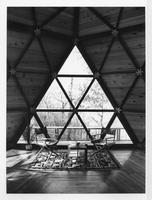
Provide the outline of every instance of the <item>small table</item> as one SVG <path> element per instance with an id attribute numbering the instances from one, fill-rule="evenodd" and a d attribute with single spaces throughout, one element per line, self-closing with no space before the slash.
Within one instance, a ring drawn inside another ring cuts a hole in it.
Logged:
<path id="1" fill-rule="evenodd" d="M 69 154 L 71 149 L 76 149 L 77 151 L 77 159 L 78 157 L 79 150 L 85 150 L 84 157 L 84 163 L 86 167 L 87 165 L 87 151 L 88 153 L 87 146 L 89 145 L 85 144 L 81 144 L 80 142 L 76 142 L 75 144 L 69 144 L 68 147 Z"/>

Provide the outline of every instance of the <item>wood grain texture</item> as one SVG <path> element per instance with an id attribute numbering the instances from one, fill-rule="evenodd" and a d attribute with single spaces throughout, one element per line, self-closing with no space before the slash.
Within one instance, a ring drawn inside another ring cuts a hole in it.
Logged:
<path id="1" fill-rule="evenodd" d="M 81 8 L 80 11 L 80 22 L 79 24 L 80 36 L 82 36 L 95 33 L 108 31 L 110 30 L 108 26 L 106 25 L 99 19 L 89 10 L 87 9 L 89 8 Z"/>
<path id="2" fill-rule="evenodd" d="M 113 150 L 112 153 L 121 164 L 121 168 L 118 170 L 86 171 L 54 171 L 47 173 L 38 171 L 34 171 L 26 170 L 21 169 L 19 165 L 16 165 L 16 162 L 14 158 L 14 164 L 18 167 L 9 167 L 7 175 L 7 193 L 68 193 L 101 193 L 99 194 L 106 193 L 145 193 L 145 155 L 143 151 L 119 150 Z M 13 163 L 13 158 L 11 155 L 8 160 Z M 22 163 L 20 159 L 18 160 Z"/>
<path id="3" fill-rule="evenodd" d="M 15 7 L 8 7 L 7 12 L 7 19 L 9 20 L 13 20 L 13 21 L 22 23 L 28 25 L 33 25 L 32 10 L 32 8 L 30 7 L 18 7 L 18 9 Z"/>
<path id="4" fill-rule="evenodd" d="M 24 108 L 28 107 L 26 105 L 26 103 L 19 90 L 16 85 L 16 84 L 12 78 L 10 78 L 7 83 L 7 105 L 8 109 L 9 107 L 13 108 L 14 107 L 26 107 Z"/>
<path id="5" fill-rule="evenodd" d="M 44 88 L 51 82 L 48 78 L 48 72 L 51 68 L 51 72 L 58 72 L 61 66 L 66 61 L 63 58 L 68 50 L 70 54 L 71 47 L 69 47 L 73 40 L 72 36 L 74 28 L 74 8 L 70 7 L 66 8 L 50 22 L 46 23 L 44 27 L 45 31 L 42 30 L 40 36 L 41 41 L 44 48 L 42 52 L 42 48 L 36 39 L 31 44 L 21 59 L 19 59 L 31 38 L 36 21 L 39 26 L 52 15 L 56 13 L 61 8 L 57 7 L 38 7 L 34 8 L 26 7 L 8 7 L 7 12 L 8 27 L 7 34 L 7 58 L 11 69 L 17 62 L 17 70 L 21 71 L 17 73 L 17 77 L 25 94 L 26 95 L 30 105 L 38 104 L 42 96 Z M 104 74 L 103 79 L 118 104 L 120 104 L 125 96 L 134 79 L 135 73 L 129 72 L 130 71 L 136 70 L 131 60 L 118 40 L 116 39 L 114 42 L 105 62 L 102 69 L 102 73 L 119 72 L 119 74 Z M 105 36 L 92 39 L 82 41 L 86 53 L 93 64 L 92 65 L 97 69 L 91 71 L 97 71 L 100 67 L 112 39 L 111 29 L 88 8 L 84 7 L 80 7 L 79 25 L 79 35 L 81 36 L 100 33 L 104 33 Z M 145 32 L 143 24 L 145 23 L 145 9 L 141 7 L 124 7 L 121 18 L 120 17 L 120 33 L 122 37 L 138 63 L 139 67 L 143 65 L 145 58 Z M 131 92 L 129 97 L 124 106 L 125 110 L 140 110 L 144 111 L 145 103 L 145 84 L 143 80 L 139 80 Z M 141 140 L 145 137 L 144 123 L 144 117 L 138 113 L 125 113 L 127 119 L 135 133 Z M 25 107 L 23 99 L 19 93 L 12 79 L 8 80 L 7 99 L 8 107 Z M 98 7 L 94 9 L 108 21 L 114 28 L 117 23 L 118 16 L 120 11 L 120 7 Z M 12 119 L 15 123 L 8 126 L 14 131 L 8 134 L 12 135 L 16 134 L 17 122 L 13 119 L 13 115 L 10 115 L 9 119 Z M 18 123 L 22 124 L 24 119 L 18 114 Z M 58 32 L 58 36 L 51 32 L 52 31 Z M 36 14 L 33 18 L 32 10 Z M 105 34 L 108 30 L 110 34 Z M 121 28 L 127 27 L 122 30 L 121 29 Z M 24 71 L 30 71 L 27 73 Z"/>
<path id="6" fill-rule="evenodd" d="M 11 142 L 15 136 L 16 134 L 16 130 L 19 128 L 20 124 L 21 122 L 22 124 L 22 119 L 23 121 L 26 115 L 26 113 L 24 112 L 14 112 L 12 113 L 7 113 L 7 144 L 11 144 Z"/>
<path id="7" fill-rule="evenodd" d="M 73 22 L 74 18 L 73 20 L 74 9 L 69 7 L 70 8 L 67 8 L 62 12 L 54 19 L 49 22 L 44 28 L 47 30 L 51 30 L 56 32 L 63 33 L 68 35 L 72 35 L 73 33 Z"/>
<path id="8" fill-rule="evenodd" d="M 48 75 L 42 74 L 41 75 L 37 74 L 20 73 L 19 74 L 18 72 L 17 77 L 19 81 L 30 104 L 31 105 L 33 105 L 36 100 L 38 95 L 39 95 L 41 90 L 46 82 L 46 80 L 48 77 Z"/>
<path id="9" fill-rule="evenodd" d="M 134 131 L 134 132 L 140 141 L 141 143 L 142 141 L 145 137 L 145 113 L 130 113 L 124 112 L 125 115 L 132 128 Z"/>
<path id="10" fill-rule="evenodd" d="M 124 104 L 124 109 L 128 109 L 130 110 L 132 109 L 135 110 L 133 109 L 137 110 L 141 110 L 145 111 L 145 87 L 144 80 L 141 78 L 139 78 L 133 89 L 130 94 L 127 100 L 126 101 L 125 106 Z"/>
<path id="11" fill-rule="evenodd" d="M 125 97 L 136 76 L 135 74 L 114 74 L 112 75 L 104 75 L 102 76 L 107 86 L 110 90 L 110 91 L 114 97 L 117 103 L 120 105 L 122 101 Z"/>
<path id="12" fill-rule="evenodd" d="M 145 23 L 145 8 L 143 7 L 125 7 L 124 9 L 120 23 L 120 28 L 130 26 L 137 24 L 140 24 Z"/>

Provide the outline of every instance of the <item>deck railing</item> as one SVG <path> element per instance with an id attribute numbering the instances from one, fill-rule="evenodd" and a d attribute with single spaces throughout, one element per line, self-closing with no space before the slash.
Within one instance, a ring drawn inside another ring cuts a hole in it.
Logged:
<path id="1" fill-rule="evenodd" d="M 61 141 L 88 141 L 90 140 L 86 132 L 83 127 L 68 127 L 65 131 L 61 138 Z M 115 140 L 118 141 L 130 141 L 130 139 L 126 132 L 124 128 L 110 128 L 116 130 L 116 135 Z M 61 132 L 63 128 L 63 127 L 56 126 L 58 127 L 52 126 L 54 127 L 49 126 L 47 127 L 48 133 L 51 138 L 57 138 Z M 91 135 L 93 136 L 99 134 L 99 138 L 100 136 L 102 127 L 89 127 L 88 129 Z M 41 140 L 42 136 L 44 139 L 44 135 L 36 135 L 35 132 L 35 128 L 39 128 L 37 127 L 32 127 L 31 132 L 33 136 L 33 140 L 38 139 L 36 140 Z"/>

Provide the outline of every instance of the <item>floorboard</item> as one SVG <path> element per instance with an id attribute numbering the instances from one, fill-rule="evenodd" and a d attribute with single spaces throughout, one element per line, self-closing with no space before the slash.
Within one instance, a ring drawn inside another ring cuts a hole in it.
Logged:
<path id="1" fill-rule="evenodd" d="M 7 193 L 145 193 L 145 152 L 138 150 L 112 150 L 111 152 L 115 157 L 121 165 L 120 169 L 109 170 L 95 171 L 53 171 L 48 173 L 40 171 L 32 171 L 23 169 L 20 167 L 21 163 L 26 161 L 36 155 L 36 151 L 28 152 L 30 151 L 18 151 L 12 150 L 9 152 L 7 152 Z"/>

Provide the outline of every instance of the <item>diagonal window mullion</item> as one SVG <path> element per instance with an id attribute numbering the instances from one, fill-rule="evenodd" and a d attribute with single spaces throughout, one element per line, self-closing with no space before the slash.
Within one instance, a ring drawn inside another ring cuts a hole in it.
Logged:
<path id="1" fill-rule="evenodd" d="M 107 131 L 111 126 L 115 119 L 117 115 L 118 114 L 114 113 L 111 118 L 106 127 L 102 135 L 101 134 L 101 139 L 104 139 L 107 133 Z"/>
<path id="2" fill-rule="evenodd" d="M 127 100 L 129 96 L 135 85 L 138 79 L 138 77 L 136 77 L 133 82 L 126 95 L 122 101 L 121 106 L 119 107 L 123 107 L 123 106 Z"/>
<path id="3" fill-rule="evenodd" d="M 93 140 L 93 139 L 88 129 L 80 116 L 76 111 L 76 114 L 78 118 L 85 130 L 91 141 Z"/>
<path id="4" fill-rule="evenodd" d="M 44 20 L 40 26 L 40 28 L 42 28 L 47 24 L 53 20 L 55 18 L 63 11 L 67 8 L 66 7 L 62 7 L 60 8 L 56 11 L 56 12 L 52 14 L 45 20 Z"/>
<path id="5" fill-rule="evenodd" d="M 44 129 L 44 124 L 42 122 L 40 118 L 36 112 L 33 113 L 35 114 L 33 114 L 37 122 L 42 130 Z"/>
<path id="6" fill-rule="evenodd" d="M 93 78 L 88 87 L 81 98 L 76 107 L 77 110 L 84 99 L 86 95 L 91 87 L 95 80 L 95 78 Z"/>
<path id="7" fill-rule="evenodd" d="M 56 78 L 57 81 L 61 89 L 69 102 L 72 108 L 75 109 L 75 107 L 72 102 L 65 90 L 58 78 Z"/>
<path id="8" fill-rule="evenodd" d="M 75 113 L 73 112 L 69 118 L 67 122 L 61 132 L 57 139 L 59 141 L 64 133 L 67 127 L 71 121 Z"/>
<path id="9" fill-rule="evenodd" d="M 52 68 L 50 63 L 46 52 L 41 39 L 40 37 L 37 37 L 40 47 L 42 51 L 44 57 L 46 61 L 48 68 L 51 73 L 52 69 Z"/>
<path id="10" fill-rule="evenodd" d="M 113 37 L 109 46 L 104 57 L 99 69 L 99 71 L 100 73 L 107 59 L 113 44 L 115 40 L 115 37 Z"/>
<path id="11" fill-rule="evenodd" d="M 103 23 L 104 21 L 104 25 L 105 23 L 110 29 L 114 29 L 114 26 L 110 23 L 109 23 L 105 17 L 100 13 L 97 12 L 94 8 L 90 7 L 88 7 L 89 10 L 96 15 L 96 17 L 100 19 Z"/>
<path id="12" fill-rule="evenodd" d="M 30 104 L 23 90 L 22 86 L 21 86 L 19 81 L 17 77 L 15 76 L 13 76 L 13 78 L 17 85 L 17 87 L 19 90 L 23 98 L 24 99 L 27 106 L 28 107 L 30 107 Z"/>
<path id="13" fill-rule="evenodd" d="M 45 127 L 41 120 L 36 112 L 33 113 L 35 114 L 33 114 L 37 122 L 42 130 L 44 135 L 45 135 L 46 138 L 50 138 L 49 134 L 45 131 Z"/>
<path id="14" fill-rule="evenodd" d="M 124 49 L 127 54 L 134 65 L 136 69 L 139 69 L 139 65 L 135 57 L 131 51 L 127 44 L 121 35 L 119 33 L 118 37 L 117 37 L 120 43 Z"/>
<path id="15" fill-rule="evenodd" d="M 122 15 L 124 8 L 123 7 L 121 8 L 120 9 L 117 21 L 116 28 L 117 30 L 119 27 L 119 26 Z"/>

